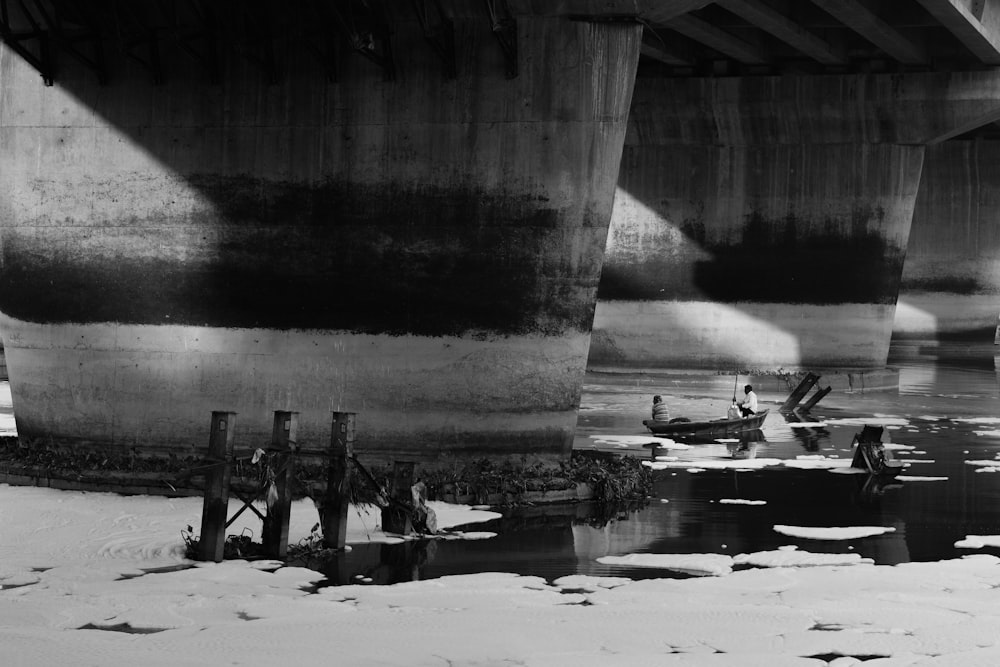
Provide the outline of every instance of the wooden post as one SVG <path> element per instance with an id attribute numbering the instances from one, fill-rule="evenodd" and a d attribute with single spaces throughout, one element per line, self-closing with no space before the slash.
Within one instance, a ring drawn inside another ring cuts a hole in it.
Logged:
<path id="1" fill-rule="evenodd" d="M 349 505 L 349 490 L 355 434 L 356 412 L 333 412 L 331 440 L 326 492 L 322 504 L 320 518 L 325 548 L 343 549 L 346 545 L 346 534 Z"/>
<path id="2" fill-rule="evenodd" d="M 808 401 L 802 405 L 802 410 L 807 412 L 819 402 L 824 397 L 831 391 L 831 387 L 829 386 L 823 389 L 818 389 Z"/>
<path id="3" fill-rule="evenodd" d="M 208 455 L 210 462 L 219 464 L 209 468 L 205 476 L 205 486 L 198 558 L 203 561 L 221 562 L 224 556 L 225 532 L 227 523 L 229 491 L 231 476 L 231 463 L 233 451 L 236 412 L 213 411 L 212 416 Z"/>
<path id="4" fill-rule="evenodd" d="M 790 395 L 779 409 L 780 412 L 789 411 L 795 408 L 802 399 L 821 377 L 810 372 L 802 380 L 796 388 Z"/>
<path id="5" fill-rule="evenodd" d="M 396 461 L 394 465 L 391 497 L 408 507 L 412 504 L 412 491 L 414 471 L 414 462 Z M 410 513 L 395 503 L 383 508 L 381 513 L 382 521 L 382 528 L 384 532 L 406 535 L 413 533 L 412 523 Z"/>
<path id="6" fill-rule="evenodd" d="M 273 502 L 269 502 L 263 528 L 263 551 L 269 558 L 283 559 L 287 556 L 289 527 L 292 497 L 292 481 L 294 477 L 294 471 L 298 412 L 275 411 L 272 435 L 271 448 L 274 460 L 276 498 L 272 497 Z"/>

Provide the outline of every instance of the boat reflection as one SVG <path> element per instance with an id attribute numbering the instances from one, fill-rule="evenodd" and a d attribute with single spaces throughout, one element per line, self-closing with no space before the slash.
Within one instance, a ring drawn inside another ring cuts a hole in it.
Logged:
<path id="1" fill-rule="evenodd" d="M 855 496 L 855 500 L 861 507 L 877 508 L 881 502 L 883 496 L 887 490 L 902 488 L 902 483 L 894 481 L 893 477 L 888 477 L 871 473 L 863 475 L 856 475 L 857 481 L 857 492 Z"/>
<path id="2" fill-rule="evenodd" d="M 758 441 L 741 441 L 743 442 L 726 443 L 727 450 L 729 451 L 731 458 L 746 460 L 755 459 L 757 455 L 758 445 Z"/>

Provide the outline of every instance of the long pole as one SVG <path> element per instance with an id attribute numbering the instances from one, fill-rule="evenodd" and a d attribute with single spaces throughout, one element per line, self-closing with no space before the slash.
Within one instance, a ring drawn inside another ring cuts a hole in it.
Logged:
<path id="1" fill-rule="evenodd" d="M 736 401 L 736 398 L 738 382 L 738 374 L 737 372 L 734 382 L 733 403 L 737 402 Z"/>

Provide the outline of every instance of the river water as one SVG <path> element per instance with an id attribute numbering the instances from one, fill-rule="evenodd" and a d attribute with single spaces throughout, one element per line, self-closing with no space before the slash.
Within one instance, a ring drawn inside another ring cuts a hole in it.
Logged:
<path id="1" fill-rule="evenodd" d="M 635 553 L 741 554 L 792 545 L 808 552 L 855 553 L 881 564 L 945 559 L 978 552 L 999 552 L 989 547 L 978 551 L 954 546 L 968 535 L 1000 535 L 1000 469 L 982 463 L 1000 455 L 1000 397 L 995 346 L 985 342 L 893 341 L 888 365 L 899 370 L 899 390 L 858 393 L 834 392 L 826 396 L 808 415 L 818 427 L 792 428 L 777 409 L 789 394 L 788 387 L 764 387 L 759 393 L 762 408 L 772 409 L 761 430 L 742 443 L 711 442 L 662 453 L 677 457 L 679 467 L 656 471 L 654 491 L 648 502 L 625 508 L 610 508 L 588 503 L 508 509 L 503 518 L 469 529 L 497 533 L 492 539 L 472 541 L 429 540 L 396 545 L 358 546 L 326 571 L 333 583 L 354 582 L 360 574 L 379 584 L 491 570 L 554 578 L 571 574 L 644 577 L 687 576 L 669 570 L 603 565 L 597 558 Z M 650 459 L 650 451 L 622 436 L 649 436 L 640 420 L 647 418 L 653 393 L 664 394 L 674 416 L 721 417 L 730 400 L 733 385 L 724 386 L 718 377 L 699 382 L 623 375 L 589 378 L 582 399 L 575 447 L 606 450 Z M 760 468 L 712 468 L 745 460 L 779 459 L 792 465 L 820 465 L 852 457 L 851 441 L 866 423 L 884 427 L 883 441 L 911 448 L 892 450 L 896 457 L 908 463 L 899 480 L 881 486 L 865 475 L 840 474 L 825 468 L 803 469 L 781 464 Z M 875 526 L 893 529 L 881 535 L 849 540 L 823 540 L 789 537 L 774 530 L 776 525 L 811 527 Z"/>

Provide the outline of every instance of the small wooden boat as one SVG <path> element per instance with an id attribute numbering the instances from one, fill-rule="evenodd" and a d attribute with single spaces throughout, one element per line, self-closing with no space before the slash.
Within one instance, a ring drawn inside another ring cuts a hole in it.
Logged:
<path id="1" fill-rule="evenodd" d="M 686 421 L 680 420 L 662 421 L 649 419 L 643 420 L 643 424 L 655 435 L 677 436 L 694 435 L 720 436 L 733 434 L 748 430 L 759 429 L 764 421 L 769 411 L 765 409 L 751 416 L 734 419 L 721 419 L 702 421 Z"/>
<path id="2" fill-rule="evenodd" d="M 904 468 L 903 463 L 895 459 L 891 451 L 886 449 L 881 439 L 883 427 L 877 426 L 865 425 L 860 434 L 855 435 L 851 446 L 856 448 L 852 463 L 852 467 L 867 471 L 872 475 L 887 477 L 896 477 Z"/>

